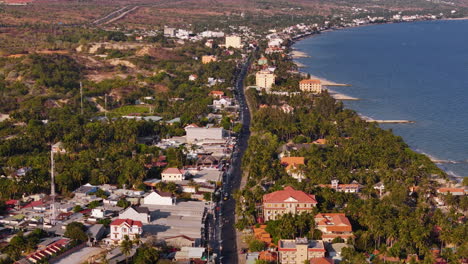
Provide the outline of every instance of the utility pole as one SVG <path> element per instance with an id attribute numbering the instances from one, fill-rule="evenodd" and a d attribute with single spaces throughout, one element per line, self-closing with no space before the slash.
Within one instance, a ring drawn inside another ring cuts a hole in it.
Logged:
<path id="1" fill-rule="evenodd" d="M 105 106 L 104 107 L 106 120 L 107 118 L 107 94 L 104 95 Z"/>
<path id="2" fill-rule="evenodd" d="M 51 224 L 51 225 L 55 225 L 56 219 L 56 211 L 55 198 L 56 194 L 55 189 L 55 182 L 54 169 L 55 165 L 54 158 L 54 153 L 53 146 L 52 144 L 51 151 L 51 189 L 52 207 L 52 215 L 50 220 Z"/>
<path id="3" fill-rule="evenodd" d="M 81 115 L 83 115 L 83 88 L 81 80 L 80 83 L 80 92 L 81 108 Z"/>

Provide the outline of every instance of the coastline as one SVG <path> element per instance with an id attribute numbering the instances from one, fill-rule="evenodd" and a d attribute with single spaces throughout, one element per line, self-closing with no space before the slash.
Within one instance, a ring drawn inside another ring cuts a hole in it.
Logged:
<path id="1" fill-rule="evenodd" d="M 332 28 L 317 32 L 313 32 L 293 39 L 291 42 L 290 47 L 296 51 L 300 52 L 302 54 L 307 52 L 298 50 L 293 47 L 295 43 L 307 38 L 312 38 L 319 34 L 344 29 L 378 25 L 400 23 L 407 23 L 429 21 L 457 21 L 468 20 L 468 17 L 463 17 L 461 18 L 431 19 L 411 21 L 375 23 L 368 23 L 368 24 L 336 28 Z M 449 164 L 468 163 L 468 161 L 459 161 L 439 159 L 436 158 L 432 155 L 417 149 L 411 148 L 414 151 L 425 156 L 445 173 L 447 177 L 447 179 L 456 183 L 461 183 L 466 176 L 459 175 L 442 165 Z M 410 124 L 415 122 L 408 120 L 375 120 L 371 118 L 366 119 L 362 114 L 359 114 L 360 118 L 367 122 L 388 123 L 406 123 Z M 338 100 L 361 100 L 356 98 L 328 89 L 332 97 Z M 318 76 L 314 75 L 313 72 L 308 72 L 312 78 L 320 80 L 325 85 L 333 86 L 335 83 L 338 86 L 345 86 Z M 305 68 L 309 66 L 295 60 L 300 58 L 311 57 L 310 55 L 303 57 L 292 57 L 293 62 L 300 68 Z M 392 121 L 405 121 L 403 122 L 390 122 Z M 388 122 L 376 122 L 378 121 L 390 121 Z M 352 85 L 345 85 L 350 86 Z"/>

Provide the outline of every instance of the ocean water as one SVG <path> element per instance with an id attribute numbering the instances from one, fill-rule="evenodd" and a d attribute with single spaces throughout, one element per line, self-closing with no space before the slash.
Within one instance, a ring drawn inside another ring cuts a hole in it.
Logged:
<path id="1" fill-rule="evenodd" d="M 366 26 L 323 33 L 297 42 L 293 48 L 307 53 L 311 57 L 296 59 L 307 67 L 301 71 L 336 82 L 352 84 L 352 87 L 330 87 L 335 91 L 362 99 L 358 101 L 345 101 L 346 106 L 374 119 L 411 120 L 417 122 L 413 124 L 384 124 L 382 128 L 391 129 L 408 143 L 412 149 L 425 154 L 436 160 L 445 161 L 437 164 L 450 174 L 458 176 L 468 176 L 468 20 L 456 21 L 430 21 Z"/>

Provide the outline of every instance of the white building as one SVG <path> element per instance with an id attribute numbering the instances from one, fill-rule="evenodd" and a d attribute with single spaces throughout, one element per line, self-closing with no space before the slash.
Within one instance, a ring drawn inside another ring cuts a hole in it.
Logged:
<path id="1" fill-rule="evenodd" d="M 176 33 L 176 29 L 174 28 L 169 27 L 165 27 L 164 30 L 164 36 L 167 37 L 175 37 Z"/>
<path id="2" fill-rule="evenodd" d="M 228 48 L 233 47 L 231 48 L 239 49 L 243 47 L 240 36 L 226 36 L 225 43 L 225 47 Z"/>
<path id="3" fill-rule="evenodd" d="M 131 219 L 115 219 L 110 225 L 110 239 L 114 244 L 118 244 L 126 237 L 124 236 L 128 236 L 130 240 L 134 240 L 136 236 L 140 236 L 143 232 L 142 229 L 143 225 L 141 221 L 135 221 Z"/>
<path id="4" fill-rule="evenodd" d="M 233 102 L 231 98 L 222 98 L 218 100 L 213 100 L 213 108 L 217 110 L 221 110 L 229 106 L 232 106 L 233 104 Z"/>
<path id="5" fill-rule="evenodd" d="M 256 86 L 266 89 L 267 91 L 271 89 L 272 86 L 275 82 L 275 75 L 272 73 L 268 71 L 260 71 L 256 73 Z"/>
<path id="6" fill-rule="evenodd" d="M 141 222 L 147 225 L 150 221 L 150 213 L 147 207 L 133 207 L 131 206 L 124 210 L 123 212 L 119 213 L 119 218 L 122 219 L 133 219 Z"/>
<path id="7" fill-rule="evenodd" d="M 202 141 L 207 139 L 222 140 L 223 140 L 224 133 L 224 129 L 222 128 L 216 128 L 210 127 L 212 128 L 200 127 L 187 127 L 185 128 L 186 134 L 186 139 L 187 143 L 193 143 Z"/>
<path id="8" fill-rule="evenodd" d="M 166 168 L 161 174 L 161 178 L 163 182 L 180 181 L 184 180 L 185 178 L 185 171 L 181 170 L 177 168 Z"/>
<path id="9" fill-rule="evenodd" d="M 167 192 L 153 191 L 148 195 L 144 197 L 143 202 L 144 205 L 174 205 L 175 203 L 175 199 L 172 194 Z"/>

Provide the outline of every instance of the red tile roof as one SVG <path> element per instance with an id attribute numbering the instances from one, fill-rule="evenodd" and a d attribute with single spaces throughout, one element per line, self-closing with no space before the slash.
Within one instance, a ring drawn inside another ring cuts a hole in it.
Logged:
<path id="1" fill-rule="evenodd" d="M 135 225 L 141 227 L 143 226 L 141 221 L 137 221 L 130 219 L 116 219 L 109 225 L 115 225 L 120 226 L 125 223 L 129 226 L 133 226 Z"/>
<path id="2" fill-rule="evenodd" d="M 332 264 L 335 262 L 331 259 L 322 257 L 323 258 L 314 258 L 310 259 L 310 264 Z"/>
<path id="3" fill-rule="evenodd" d="M 44 202 L 41 200 L 37 201 L 34 201 L 24 206 L 23 208 L 29 208 L 39 206 L 44 205 Z"/>
<path id="4" fill-rule="evenodd" d="M 266 203 L 281 203 L 288 199 L 288 198 L 292 198 L 296 200 L 300 203 L 310 203 L 317 204 L 317 202 L 314 195 L 307 194 L 304 192 L 295 190 L 295 189 L 289 186 L 288 186 L 283 189 L 285 190 L 278 191 L 264 195 L 263 198 L 263 202 Z"/>
<path id="5" fill-rule="evenodd" d="M 185 173 L 181 170 L 177 168 L 167 168 L 161 173 L 166 174 L 183 174 Z"/>

